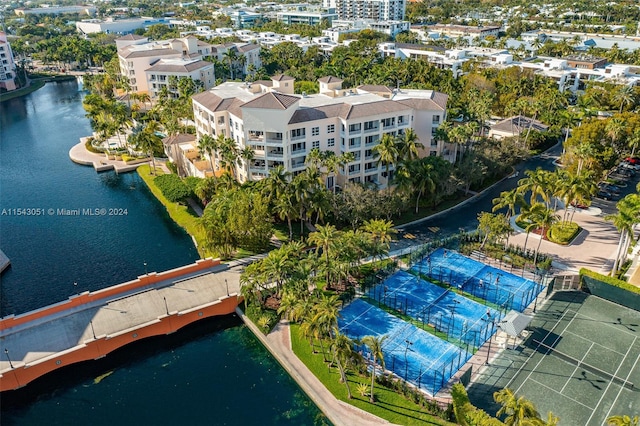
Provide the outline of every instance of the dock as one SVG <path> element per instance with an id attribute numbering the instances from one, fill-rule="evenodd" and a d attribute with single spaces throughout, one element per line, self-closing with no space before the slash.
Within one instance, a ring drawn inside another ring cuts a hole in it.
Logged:
<path id="1" fill-rule="evenodd" d="M 10 266 L 10 260 L 1 249 L 0 251 L 0 273 L 4 272 L 5 269 Z"/>
<path id="2" fill-rule="evenodd" d="M 115 170 L 116 173 L 124 173 L 134 171 L 142 164 L 149 162 L 150 158 L 138 160 L 131 162 L 125 162 L 121 160 L 110 159 L 104 154 L 93 153 L 88 151 L 85 146 L 88 137 L 80 138 L 80 143 L 72 147 L 69 152 L 69 157 L 74 163 L 83 165 L 92 166 L 97 172 L 101 172 Z"/>

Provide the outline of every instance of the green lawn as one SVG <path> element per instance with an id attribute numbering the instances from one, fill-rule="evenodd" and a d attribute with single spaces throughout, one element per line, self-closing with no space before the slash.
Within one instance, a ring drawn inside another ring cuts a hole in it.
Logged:
<path id="1" fill-rule="evenodd" d="M 199 253 L 203 257 L 213 255 L 203 249 L 205 238 L 204 231 L 199 224 L 199 219 L 190 207 L 180 204 L 171 202 L 165 198 L 160 190 L 153 181 L 156 176 L 165 173 L 157 167 L 155 176 L 150 174 L 151 168 L 149 165 L 143 165 L 137 168 L 137 172 L 144 181 L 149 189 L 154 195 L 165 207 L 169 215 L 175 223 L 182 227 L 189 234 L 195 239 Z"/>
<path id="2" fill-rule="evenodd" d="M 339 383 L 340 374 L 337 368 L 328 368 L 320 351 L 320 347 L 316 344 L 318 353 L 313 354 L 307 339 L 300 338 L 299 325 L 291 324 L 291 338 L 293 351 L 299 358 L 314 374 L 336 398 L 373 414 L 394 424 L 407 425 L 454 425 L 449 422 L 428 413 L 426 408 L 410 400 L 393 390 L 383 387 L 377 383 L 374 388 L 376 403 L 370 403 L 368 396 L 361 396 L 357 391 L 357 384 L 362 383 L 370 385 L 370 376 L 365 377 L 354 374 L 348 374 L 348 380 L 353 397 L 350 401 L 347 397 L 347 391 L 344 383 Z"/>

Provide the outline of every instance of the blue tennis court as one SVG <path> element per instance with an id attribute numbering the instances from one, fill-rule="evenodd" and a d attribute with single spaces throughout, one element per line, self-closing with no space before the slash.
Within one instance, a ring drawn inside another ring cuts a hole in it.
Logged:
<path id="1" fill-rule="evenodd" d="M 492 267 L 462 255 L 454 251 L 440 248 L 436 250 L 412 267 L 413 271 L 453 286 L 499 306 L 506 311 L 512 309 L 522 312 L 534 299 L 542 289 L 538 284 L 532 281 L 512 274 L 497 268 Z"/>
<path id="2" fill-rule="evenodd" d="M 382 346 L 386 369 L 393 371 L 396 375 L 434 395 L 441 389 L 462 365 L 471 357 L 471 353 L 457 346 L 442 340 L 360 299 L 356 299 L 342 310 L 339 322 L 340 331 L 353 339 L 360 339 L 365 336 L 370 335 L 379 337 L 384 335 L 388 336 Z M 368 357 L 368 352 L 366 346 L 362 345 L 358 348 Z"/>
<path id="3" fill-rule="evenodd" d="M 447 334 L 447 339 L 455 339 L 474 348 L 482 346 L 492 334 L 492 322 L 502 316 L 500 312 L 453 292 L 426 281 L 416 276 L 403 271 L 399 271 L 388 277 L 385 281 L 369 290 L 367 296 L 376 301 L 381 305 L 385 305 L 431 326 L 436 330 Z"/>

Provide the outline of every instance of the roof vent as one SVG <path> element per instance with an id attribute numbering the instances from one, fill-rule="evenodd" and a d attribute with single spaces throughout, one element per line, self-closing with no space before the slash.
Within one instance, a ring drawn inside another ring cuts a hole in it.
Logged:
<path id="1" fill-rule="evenodd" d="M 307 97 L 307 92 L 305 91 L 302 92 L 302 97 L 305 98 Z"/>

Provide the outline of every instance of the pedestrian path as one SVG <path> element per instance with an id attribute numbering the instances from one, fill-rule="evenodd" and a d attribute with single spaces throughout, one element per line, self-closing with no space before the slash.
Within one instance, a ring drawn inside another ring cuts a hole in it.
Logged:
<path id="1" fill-rule="evenodd" d="M 80 139 L 80 143 L 72 147 L 69 152 L 69 157 L 74 163 L 91 166 L 98 172 L 108 171 L 113 170 L 117 173 L 124 173 L 136 170 L 140 165 L 149 162 L 151 159 L 145 159 L 136 161 L 135 164 L 131 163 L 127 163 L 121 160 L 108 159 L 105 154 L 92 153 L 86 149 L 85 144 L 88 138 L 86 137 Z"/>

